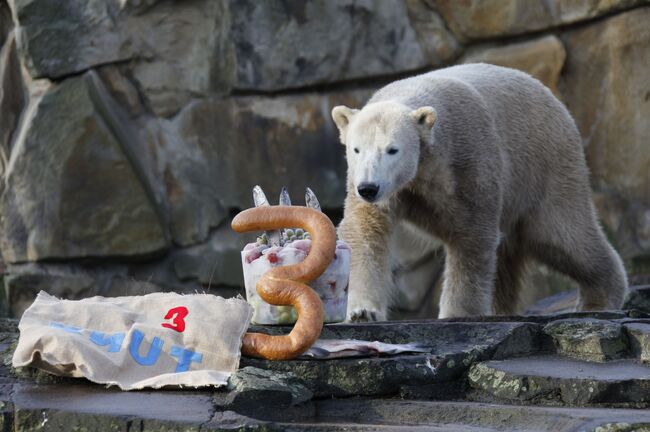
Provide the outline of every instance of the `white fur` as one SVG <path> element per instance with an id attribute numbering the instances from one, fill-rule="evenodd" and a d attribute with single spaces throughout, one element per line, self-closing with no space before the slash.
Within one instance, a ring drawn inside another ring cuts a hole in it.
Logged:
<path id="1" fill-rule="evenodd" d="M 440 309 L 440 317 L 512 313 L 516 305 L 520 277 L 527 258 L 538 259 L 577 280 L 581 286 L 579 309 L 619 308 L 628 285 L 620 258 L 607 242 L 596 218 L 580 136 L 568 111 L 541 83 L 520 71 L 483 64 L 472 64 L 452 67 L 395 82 L 379 90 L 360 111 L 338 106 L 331 112 L 345 144 L 348 164 L 348 188 L 344 219 L 339 228 L 340 236 L 350 243 L 353 250 L 349 306 L 349 319 L 382 319 L 386 318 L 393 290 L 388 259 L 392 227 L 400 220 L 407 220 L 442 240 L 446 251 L 446 267 Z M 369 182 L 379 186 L 377 199 L 368 203 L 357 193 L 359 185 Z"/>

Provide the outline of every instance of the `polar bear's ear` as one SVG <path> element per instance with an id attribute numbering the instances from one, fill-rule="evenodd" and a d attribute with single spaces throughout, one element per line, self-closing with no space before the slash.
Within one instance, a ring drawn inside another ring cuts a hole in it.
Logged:
<path id="1" fill-rule="evenodd" d="M 337 106 L 332 109 L 332 117 L 338 128 L 340 132 L 341 143 L 345 145 L 345 133 L 350 122 L 352 118 L 360 110 L 356 109 L 352 109 L 348 107 L 340 105 L 342 106 Z"/>
<path id="2" fill-rule="evenodd" d="M 425 106 L 417 109 L 411 112 L 411 115 L 417 123 L 417 124 L 425 127 L 429 129 L 432 128 L 436 120 L 437 116 L 436 112 L 434 108 L 430 106 Z"/>

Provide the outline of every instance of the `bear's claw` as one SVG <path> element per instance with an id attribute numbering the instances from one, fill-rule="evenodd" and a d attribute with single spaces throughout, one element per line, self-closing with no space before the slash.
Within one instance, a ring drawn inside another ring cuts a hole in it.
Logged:
<path id="1" fill-rule="evenodd" d="M 378 318 L 379 313 L 377 311 L 363 308 L 357 308 L 350 313 L 348 319 L 349 322 L 370 322 L 379 321 L 379 316 Z"/>

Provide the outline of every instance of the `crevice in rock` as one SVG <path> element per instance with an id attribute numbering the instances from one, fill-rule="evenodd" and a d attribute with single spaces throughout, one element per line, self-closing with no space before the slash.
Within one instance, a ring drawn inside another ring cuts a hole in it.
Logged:
<path id="1" fill-rule="evenodd" d="M 136 134 L 123 130 L 129 122 L 123 118 L 119 118 L 120 113 L 116 111 L 117 104 L 109 99 L 108 92 L 103 86 L 100 79 L 93 70 L 86 78 L 91 99 L 101 118 L 106 124 L 120 146 L 122 150 L 144 190 L 146 195 L 158 218 L 165 241 L 169 245 L 171 237 L 169 230 L 169 221 L 164 206 L 163 198 L 156 193 L 150 179 L 145 173 L 145 169 L 140 162 L 134 150 L 136 146 L 132 141 L 132 136 Z"/>
<path id="2" fill-rule="evenodd" d="M 234 87 L 229 96 L 235 97 L 242 96 L 261 96 L 272 97 L 291 96 L 309 93 L 341 93 L 346 91 L 365 90 L 370 90 L 377 89 L 393 81 L 428 72 L 440 68 L 438 67 L 427 66 L 425 67 L 396 73 L 382 74 L 364 78 L 357 78 L 332 82 L 316 83 L 298 87 L 273 90 L 251 89 L 245 89 Z M 440 67 L 444 67 L 447 65 L 441 65 Z"/>
<path id="3" fill-rule="evenodd" d="M 68 79 L 82 76 L 88 72 L 104 66 L 114 65 L 117 66 L 128 64 L 133 61 L 138 60 L 135 56 L 133 57 L 105 62 L 99 62 L 92 65 L 86 68 L 60 75 L 54 76 L 43 75 L 33 76 L 32 77 L 30 73 L 31 78 L 35 80 L 46 79 L 53 83 L 58 84 Z"/>

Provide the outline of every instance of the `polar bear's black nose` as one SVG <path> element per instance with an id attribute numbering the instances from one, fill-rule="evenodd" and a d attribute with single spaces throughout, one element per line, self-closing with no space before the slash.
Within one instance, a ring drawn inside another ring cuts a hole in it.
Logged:
<path id="1" fill-rule="evenodd" d="M 370 183 L 361 183 L 357 189 L 360 196 L 366 200 L 371 201 L 375 199 L 377 195 L 379 188 L 378 184 Z"/>

